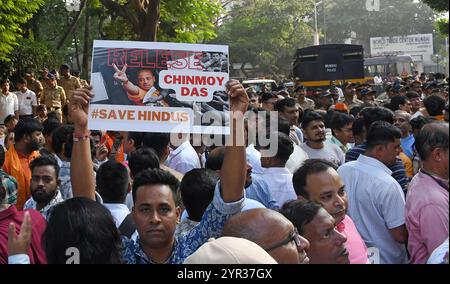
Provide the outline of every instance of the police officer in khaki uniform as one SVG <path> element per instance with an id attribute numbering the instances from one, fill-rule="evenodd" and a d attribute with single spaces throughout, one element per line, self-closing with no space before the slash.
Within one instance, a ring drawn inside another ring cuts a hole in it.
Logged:
<path id="1" fill-rule="evenodd" d="M 67 64 L 63 64 L 62 66 L 61 64 L 60 71 L 61 77 L 58 81 L 59 86 L 61 86 L 64 90 L 66 94 L 68 100 L 70 101 L 72 94 L 73 91 L 82 87 L 80 80 L 76 77 L 71 75 L 70 72 L 70 68 Z"/>
<path id="2" fill-rule="evenodd" d="M 81 72 L 76 70 L 72 70 L 74 71 L 71 71 L 71 73 L 74 77 L 78 78 L 81 84 L 82 88 L 89 87 L 89 83 L 85 80 L 81 78 L 80 77 Z"/>
<path id="3" fill-rule="evenodd" d="M 56 78 L 53 74 L 48 74 L 48 83 L 49 87 L 44 90 L 41 102 L 46 105 L 49 112 L 55 112 L 57 115 L 60 122 L 62 122 L 62 109 L 67 102 L 67 98 L 64 89 L 60 86 L 58 86 Z"/>
<path id="4" fill-rule="evenodd" d="M 36 79 L 34 74 L 32 73 L 27 73 L 25 74 L 25 78 L 27 81 L 27 88 L 35 93 L 38 100 L 38 103 L 44 89 L 43 86 L 40 81 Z"/>

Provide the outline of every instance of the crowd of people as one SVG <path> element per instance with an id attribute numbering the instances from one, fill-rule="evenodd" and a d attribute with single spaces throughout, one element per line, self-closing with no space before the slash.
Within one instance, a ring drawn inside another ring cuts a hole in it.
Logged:
<path id="1" fill-rule="evenodd" d="M 39 80 L 31 73 L 14 83 L 17 91 L 12 93 L 9 80 L 1 80 L 0 113 L 2 144 L 0 150 L 0 263 L 104 263 L 119 264 L 181 263 L 312 264 L 398 264 L 448 263 L 449 175 L 448 80 L 441 74 L 423 74 L 382 82 L 382 89 L 368 83 L 331 83 L 327 89 L 308 89 L 297 82 L 294 89 L 273 91 L 246 89 L 236 80 L 230 80 L 227 85 L 233 127 L 227 143 L 196 143 L 196 135 L 178 133 L 176 144 L 169 133 L 152 133 L 87 130 L 88 107 L 93 94 L 87 82 L 72 74 L 68 65 L 62 65 L 59 72 L 43 69 Z M 264 132 L 276 146 L 275 154 L 259 137 L 250 140 L 249 132 Z"/>

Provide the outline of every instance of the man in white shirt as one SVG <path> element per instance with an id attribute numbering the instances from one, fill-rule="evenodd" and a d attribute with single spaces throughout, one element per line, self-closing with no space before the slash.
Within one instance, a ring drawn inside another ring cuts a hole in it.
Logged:
<path id="1" fill-rule="evenodd" d="M 198 154 L 192 146 L 189 141 L 189 134 L 179 134 L 179 137 L 182 137 L 182 144 L 176 147 L 171 140 L 171 147 L 172 149 L 166 161 L 165 160 L 165 165 L 172 169 L 184 174 L 195 168 L 201 168 L 200 160 Z"/>
<path id="2" fill-rule="evenodd" d="M 400 143 L 401 133 L 399 129 L 389 123 L 382 121 L 378 121 L 373 123 L 369 129 L 367 137 L 367 146 L 365 154 L 361 154 L 357 160 L 345 164 L 338 169 L 339 174 L 346 186 L 349 202 L 348 213 L 352 219 L 370 251 L 379 253 L 380 264 L 404 264 L 408 261 L 405 244 L 408 235 L 405 224 L 405 200 L 401 185 L 391 176 L 392 171 L 387 167 L 396 164 L 396 157 L 400 151 Z"/>
<path id="3" fill-rule="evenodd" d="M 19 90 L 15 93 L 17 97 L 19 106 L 19 114 L 20 118 L 27 117 L 33 117 L 36 113 L 36 109 L 38 105 L 37 100 L 36 94 L 32 91 L 27 88 L 27 82 L 24 78 L 20 78 L 17 83 L 17 89 Z"/>
<path id="4" fill-rule="evenodd" d="M 130 213 L 130 211 L 125 204 L 125 200 L 129 187 L 129 177 L 128 172 L 125 166 L 118 162 L 110 160 L 102 164 L 96 174 L 96 182 L 97 190 L 103 200 L 103 204 L 110 212 L 118 229 L 122 232 L 121 233 L 129 237 L 133 235 L 137 236 L 135 225 L 131 215 L 127 218 Z"/>
<path id="5" fill-rule="evenodd" d="M 4 80 L 0 80 L 0 87 L 1 88 L 0 93 L 0 124 L 2 124 L 7 116 L 10 115 L 15 115 L 18 120 L 19 118 L 19 108 L 17 96 L 13 93 L 9 92 L 10 87 L 10 83 L 8 79 Z"/>
<path id="6" fill-rule="evenodd" d="M 333 163 L 337 166 L 342 165 L 345 161 L 345 156 L 343 152 L 337 145 L 333 144 L 325 143 L 326 139 L 325 130 L 324 118 L 318 113 L 314 111 L 310 111 L 305 114 L 302 120 L 302 127 L 306 140 L 307 141 L 299 146 L 308 154 L 309 159 L 324 159 L 329 161 Z"/>
<path id="7" fill-rule="evenodd" d="M 264 169 L 263 174 L 254 175 L 265 181 L 272 193 L 273 198 L 275 199 L 280 207 L 286 202 L 291 200 L 295 200 L 297 197 L 294 190 L 292 182 L 292 174 L 286 167 L 286 163 L 293 152 L 293 144 L 290 138 L 285 134 L 280 132 L 276 132 L 270 135 L 276 135 L 278 142 L 278 147 L 277 152 L 274 157 L 273 153 L 269 153 L 269 148 L 261 148 L 261 164 Z"/>

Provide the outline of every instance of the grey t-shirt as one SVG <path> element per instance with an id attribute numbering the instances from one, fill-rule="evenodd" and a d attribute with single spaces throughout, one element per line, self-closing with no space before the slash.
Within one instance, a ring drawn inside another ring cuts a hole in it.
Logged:
<path id="1" fill-rule="evenodd" d="M 299 146 L 308 154 L 309 159 L 325 159 L 337 165 L 335 166 L 341 166 L 345 161 L 345 156 L 341 149 L 337 146 L 338 145 L 332 144 L 324 143 L 324 147 L 321 149 L 314 149 L 310 147 L 305 143 L 304 143 Z"/>

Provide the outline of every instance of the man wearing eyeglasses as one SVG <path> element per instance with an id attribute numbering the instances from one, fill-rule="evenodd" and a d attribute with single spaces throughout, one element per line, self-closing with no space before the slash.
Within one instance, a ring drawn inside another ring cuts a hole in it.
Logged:
<path id="1" fill-rule="evenodd" d="M 310 245 L 306 251 L 310 260 L 310 264 L 349 264 L 349 253 L 344 244 L 347 240 L 346 236 L 339 232 L 336 228 L 337 222 L 319 203 L 303 200 L 297 200 L 286 203 L 282 208 L 281 213 L 294 224 L 299 233 L 309 241 Z"/>
<path id="2" fill-rule="evenodd" d="M 299 234 L 293 224 L 281 214 L 273 210 L 263 208 L 259 208 L 239 213 L 231 217 L 225 225 L 223 229 L 222 235 L 227 236 L 243 238 L 247 239 L 256 243 L 272 256 L 276 260 L 278 264 L 306 264 L 310 262 L 306 252 L 309 246 L 309 242 Z"/>
<path id="3" fill-rule="evenodd" d="M 336 229 L 347 238 L 345 246 L 349 253 L 349 259 L 351 264 L 368 264 L 368 255 L 367 248 L 356 227 L 352 220 L 346 213 L 348 206 L 347 194 L 346 194 L 342 180 L 339 176 L 333 164 L 325 160 L 315 159 L 309 159 L 293 174 L 293 183 L 296 193 L 300 199 L 305 199 L 320 203 L 323 207 L 334 219 L 336 223 Z"/>

